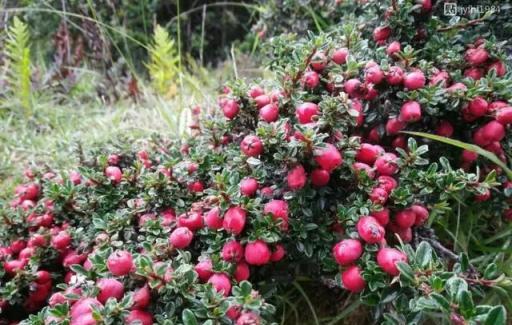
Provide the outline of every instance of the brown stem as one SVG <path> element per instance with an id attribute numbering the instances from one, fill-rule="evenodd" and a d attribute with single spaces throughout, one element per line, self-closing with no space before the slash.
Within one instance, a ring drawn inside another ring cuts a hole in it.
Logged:
<path id="1" fill-rule="evenodd" d="M 293 89 L 302 76 L 305 70 L 309 65 L 313 56 L 316 52 L 316 46 L 308 56 L 305 62 L 305 67 L 296 74 L 292 80 L 292 89 L 291 89 L 285 93 L 286 97 L 288 97 L 289 98 Z"/>
<path id="2" fill-rule="evenodd" d="M 468 21 L 463 23 L 458 23 L 453 25 L 442 27 L 437 29 L 438 32 L 444 32 L 449 31 L 453 29 L 462 29 L 466 27 L 472 26 L 482 22 L 486 20 L 486 18 L 482 18 L 484 17 Z"/>

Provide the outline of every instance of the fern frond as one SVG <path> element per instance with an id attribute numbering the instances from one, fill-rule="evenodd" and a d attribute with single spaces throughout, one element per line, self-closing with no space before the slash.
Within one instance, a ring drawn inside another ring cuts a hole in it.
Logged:
<path id="1" fill-rule="evenodd" d="M 146 65 L 151 81 L 152 86 L 156 92 L 165 97 L 169 98 L 174 96 L 177 92 L 176 79 L 179 72 L 178 69 L 178 63 L 179 59 L 174 40 L 170 38 L 168 33 L 165 29 L 158 25 L 157 25 L 154 32 L 153 41 L 149 48 L 149 61 Z"/>
<path id="2" fill-rule="evenodd" d="M 8 30 L 7 38 L 5 46 L 5 55 L 7 59 L 7 93 L 11 100 L 15 102 L 22 107 L 26 116 L 32 116 L 31 69 L 30 46 L 30 36 L 27 25 L 14 16 L 13 22 Z"/>

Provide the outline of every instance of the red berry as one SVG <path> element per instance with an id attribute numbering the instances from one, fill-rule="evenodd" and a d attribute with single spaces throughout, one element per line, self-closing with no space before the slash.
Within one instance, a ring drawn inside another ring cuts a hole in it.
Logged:
<path id="1" fill-rule="evenodd" d="M 373 32 L 373 38 L 376 43 L 380 45 L 384 44 L 384 42 L 388 39 L 391 34 L 391 28 L 388 26 L 380 26 L 376 28 L 375 28 Z"/>
<path id="2" fill-rule="evenodd" d="M 24 259 L 20 259 L 22 260 L 15 260 L 5 261 L 3 266 L 6 273 L 10 275 L 14 275 L 15 274 L 19 271 L 24 269 L 28 262 L 28 260 Z"/>
<path id="3" fill-rule="evenodd" d="M 395 85 L 394 86 L 402 84 L 403 80 L 404 73 L 402 69 L 398 66 L 391 66 L 386 74 L 386 82 L 391 85 Z"/>
<path id="4" fill-rule="evenodd" d="M 241 262 L 237 264 L 234 272 L 233 275 L 236 281 L 239 282 L 244 281 L 249 279 L 250 275 L 250 269 L 248 264 L 244 262 Z"/>
<path id="5" fill-rule="evenodd" d="M 360 92 L 361 84 L 360 80 L 356 79 L 350 79 L 344 82 L 344 91 L 351 97 L 357 98 L 360 97 Z"/>
<path id="6" fill-rule="evenodd" d="M 255 98 L 255 102 L 258 109 L 260 109 L 265 106 L 271 103 L 271 99 L 270 96 L 266 95 L 263 94 Z"/>
<path id="7" fill-rule="evenodd" d="M 99 292 L 97 297 L 98 301 L 102 303 L 106 303 L 109 298 L 113 298 L 119 301 L 123 297 L 124 293 L 124 288 L 123 284 L 119 281 L 115 279 L 109 278 L 102 278 L 97 281 L 97 285 L 99 289 Z"/>
<path id="8" fill-rule="evenodd" d="M 272 262 L 277 262 L 283 259 L 286 254 L 286 251 L 283 245 L 281 244 L 277 244 L 272 252 L 271 259 Z"/>
<path id="9" fill-rule="evenodd" d="M 224 216 L 223 223 L 223 228 L 228 232 L 236 235 L 240 234 L 243 230 L 245 226 L 246 220 L 246 211 L 240 207 L 236 206 L 229 208 L 226 212 Z"/>
<path id="10" fill-rule="evenodd" d="M 449 137 L 450 137 L 453 135 L 454 129 L 453 125 L 449 122 L 445 120 L 441 120 L 443 121 L 440 121 L 436 129 L 436 134 L 440 136 Z"/>
<path id="11" fill-rule="evenodd" d="M 321 71 L 326 67 L 327 63 L 327 58 L 323 52 L 319 51 L 317 51 L 311 58 L 311 62 L 310 64 L 313 69 L 317 71 Z"/>
<path id="12" fill-rule="evenodd" d="M 251 177 L 248 177 L 243 179 L 240 183 L 240 191 L 242 195 L 249 197 L 251 197 L 255 195 L 259 185 L 256 179 Z"/>
<path id="13" fill-rule="evenodd" d="M 222 228 L 223 224 L 223 219 L 221 215 L 220 214 L 220 208 L 216 207 L 213 207 L 204 217 L 204 221 L 207 227 L 211 229 L 218 229 Z"/>
<path id="14" fill-rule="evenodd" d="M 353 265 L 348 268 L 342 273 L 341 278 L 342 284 L 345 289 L 354 293 L 358 293 L 362 291 L 366 287 L 366 283 L 362 276 L 362 271 L 358 266 Z"/>
<path id="15" fill-rule="evenodd" d="M 319 109 L 317 105 L 313 103 L 309 102 L 305 102 L 296 107 L 296 115 L 298 120 L 300 124 L 305 124 L 310 123 L 312 122 L 314 117 L 318 115 L 319 111 Z"/>
<path id="16" fill-rule="evenodd" d="M 109 256 L 107 260 L 107 267 L 110 272 L 115 276 L 123 276 L 129 274 L 133 267 L 134 267 L 133 260 L 132 256 L 130 252 L 121 250 L 122 251 L 116 251 Z"/>
<path id="17" fill-rule="evenodd" d="M 212 262 L 209 258 L 201 261 L 197 264 L 194 268 L 198 275 L 200 280 L 204 282 L 205 282 L 210 278 L 213 273 L 213 267 Z"/>
<path id="18" fill-rule="evenodd" d="M 356 226 L 358 232 L 360 237 L 366 242 L 370 244 L 380 243 L 384 238 L 385 232 L 384 228 L 378 223 L 377 219 L 369 216 L 361 216 Z"/>
<path id="19" fill-rule="evenodd" d="M 315 149 L 314 154 L 315 156 L 315 160 L 321 168 L 329 172 L 333 171 L 335 169 L 341 165 L 343 161 L 343 159 L 340 153 L 336 147 L 332 144 L 326 143 L 324 147 L 319 148 Z"/>
<path id="20" fill-rule="evenodd" d="M 390 211 L 388 208 L 384 207 L 383 209 L 379 211 L 375 211 L 371 212 L 370 216 L 374 217 L 378 222 L 380 225 L 384 226 L 388 224 L 389 223 L 390 215 Z"/>
<path id="21" fill-rule="evenodd" d="M 248 243 L 245 248 L 245 259 L 248 264 L 253 265 L 263 265 L 269 263 L 272 254 L 268 246 L 264 241 L 260 240 L 256 240 L 256 241 Z"/>
<path id="22" fill-rule="evenodd" d="M 501 141 L 505 136 L 505 130 L 504 126 L 500 123 L 496 121 L 491 121 L 481 127 L 482 131 L 482 134 L 483 138 L 489 142 L 497 141 Z"/>
<path id="23" fill-rule="evenodd" d="M 223 103 L 222 108 L 225 117 L 230 120 L 234 118 L 238 113 L 240 108 L 238 103 L 233 99 L 228 99 Z"/>
<path id="24" fill-rule="evenodd" d="M 510 107 L 505 107 L 501 108 L 496 111 L 496 121 L 504 125 L 511 124 L 512 124 L 512 107 L 508 106 Z"/>
<path id="25" fill-rule="evenodd" d="M 466 51 L 465 56 L 466 61 L 467 61 L 472 65 L 479 65 L 486 62 L 488 60 L 489 56 L 488 52 L 483 48 L 471 48 Z"/>
<path id="26" fill-rule="evenodd" d="M 397 156 L 392 153 L 386 153 L 377 158 L 375 162 L 374 166 L 379 174 L 381 175 L 385 175 L 390 176 L 394 174 L 398 171 L 399 167 L 398 166 L 398 160 Z"/>
<path id="27" fill-rule="evenodd" d="M 281 221 L 281 229 L 286 231 L 288 228 L 288 205 L 286 201 L 280 200 L 272 200 L 264 205 L 264 213 L 266 214 L 270 214 L 273 218 L 274 220 Z"/>
<path id="28" fill-rule="evenodd" d="M 359 259 L 363 252 L 363 248 L 360 241 L 353 239 L 346 239 L 337 243 L 333 248 L 332 252 L 335 259 L 338 264 L 342 265 L 349 265 L 353 263 L 358 259 Z"/>
<path id="29" fill-rule="evenodd" d="M 386 131 L 388 135 L 394 135 L 401 131 L 401 130 L 405 128 L 406 124 L 402 121 L 397 118 L 389 118 L 386 124 Z"/>
<path id="30" fill-rule="evenodd" d="M 347 58 L 349 54 L 349 50 L 346 48 L 338 48 L 340 49 L 336 49 L 331 56 L 331 60 L 337 64 L 345 64 L 347 60 Z"/>
<path id="31" fill-rule="evenodd" d="M 230 262 L 240 262 L 242 259 L 244 254 L 244 250 L 243 246 L 236 240 L 232 240 L 225 243 L 222 249 L 221 255 L 223 259 L 224 260 Z"/>
<path id="32" fill-rule="evenodd" d="M 192 192 L 193 193 L 199 193 L 203 192 L 204 188 L 204 186 L 202 182 L 200 181 L 194 181 L 187 185 L 188 190 Z"/>
<path id="33" fill-rule="evenodd" d="M 180 215 L 177 219 L 177 223 L 178 227 L 185 227 L 192 231 L 195 231 L 202 228 L 203 226 L 203 217 L 201 213 L 195 212 L 191 212 Z"/>
<path id="34" fill-rule="evenodd" d="M 330 175 L 329 172 L 323 169 L 317 168 L 311 172 L 311 182 L 314 186 L 318 187 L 322 187 L 327 185 L 328 184 L 330 179 Z"/>
<path id="35" fill-rule="evenodd" d="M 279 109 L 277 105 L 273 103 L 266 105 L 260 109 L 259 114 L 260 118 L 268 123 L 273 122 L 277 120 L 279 116 Z"/>
<path id="36" fill-rule="evenodd" d="M 408 101 L 403 104 L 400 111 L 400 120 L 407 123 L 419 121 L 421 118 L 421 108 L 418 102 L 414 101 Z"/>
<path id="37" fill-rule="evenodd" d="M 71 242 L 71 237 L 68 233 L 64 231 L 60 231 L 59 233 L 52 237 L 51 242 L 52 247 L 58 250 L 63 250 L 68 247 Z"/>
<path id="38" fill-rule="evenodd" d="M 147 284 L 140 288 L 135 291 L 134 292 L 132 297 L 133 301 L 133 303 L 131 307 L 133 309 L 144 309 L 150 304 L 151 300 L 151 293 L 149 288 Z"/>
<path id="39" fill-rule="evenodd" d="M 289 171 L 287 177 L 287 181 L 288 187 L 292 190 L 297 190 L 301 189 L 305 186 L 307 179 L 307 175 L 302 165 L 298 165 Z"/>
<path id="40" fill-rule="evenodd" d="M 247 135 L 242 141 L 240 145 L 242 151 L 246 156 L 255 157 L 260 155 L 263 151 L 263 145 L 261 141 L 257 136 L 251 135 Z"/>
<path id="41" fill-rule="evenodd" d="M 259 96 L 264 95 L 265 92 L 264 91 L 259 85 L 254 85 L 249 89 L 248 94 L 250 97 L 255 98 Z"/>
<path id="42" fill-rule="evenodd" d="M 425 85 L 426 80 L 424 75 L 423 72 L 419 71 L 414 71 L 405 75 L 403 82 L 405 87 L 409 90 L 414 90 L 419 89 L 424 87 Z"/>
<path id="43" fill-rule="evenodd" d="M 189 246 L 193 239 L 193 233 L 186 227 L 179 227 L 175 229 L 174 229 L 170 236 L 169 240 L 171 245 L 179 249 L 181 249 L 185 248 Z"/>
<path id="44" fill-rule="evenodd" d="M 120 183 L 122 177 L 122 173 L 120 168 L 116 166 L 108 166 L 105 170 L 105 174 L 108 179 L 110 179 L 113 184 L 117 184 Z"/>
<path id="45" fill-rule="evenodd" d="M 254 313 L 249 311 L 250 312 L 245 312 L 240 315 L 236 321 L 235 325 L 260 325 L 261 321 L 261 317 Z"/>
<path id="46" fill-rule="evenodd" d="M 386 54 L 391 57 L 394 57 L 396 53 L 397 53 L 401 51 L 401 47 L 400 42 L 396 41 L 392 41 L 388 46 L 386 50 Z"/>
<path id="47" fill-rule="evenodd" d="M 208 283 L 212 284 L 213 288 L 218 292 L 224 295 L 224 296 L 228 296 L 230 294 L 231 290 L 231 281 L 229 277 L 226 274 L 222 273 L 218 273 L 214 274 L 209 278 Z"/>
<path id="48" fill-rule="evenodd" d="M 464 76 L 472 79 L 476 81 L 481 79 L 483 76 L 483 70 L 479 68 L 469 68 L 464 71 Z"/>
<path id="49" fill-rule="evenodd" d="M 498 60 L 489 65 L 487 72 L 489 72 L 488 73 L 494 70 L 496 74 L 497 77 L 503 77 L 505 74 L 507 70 L 506 66 L 502 61 Z"/>
<path id="50" fill-rule="evenodd" d="M 412 209 L 406 209 L 398 212 L 395 216 L 395 221 L 398 226 L 402 228 L 409 228 L 413 225 L 414 225 L 416 219 L 416 215 Z"/>
<path id="51" fill-rule="evenodd" d="M 419 226 L 423 225 L 428 219 L 429 217 L 429 213 L 428 209 L 424 206 L 419 204 L 415 204 L 410 207 L 410 208 L 415 214 L 415 221 L 414 225 Z"/>
<path id="52" fill-rule="evenodd" d="M 389 275 L 396 276 L 400 273 L 396 265 L 398 262 L 402 262 L 407 263 L 407 256 L 399 250 L 392 248 L 381 248 L 377 254 L 377 263 L 383 271 L 389 274 Z"/>
<path id="53" fill-rule="evenodd" d="M 131 324 L 136 325 L 134 324 L 147 325 L 152 325 L 153 323 L 153 317 L 151 313 L 141 310 L 137 310 L 137 309 L 129 312 L 129 314 L 125 316 L 124 320 L 124 324 L 131 325 Z"/>
<path id="54" fill-rule="evenodd" d="M 479 96 L 475 98 L 469 103 L 468 108 L 469 113 L 475 117 L 481 117 L 485 115 L 487 113 L 488 109 L 488 102 L 484 99 Z"/>
<path id="55" fill-rule="evenodd" d="M 383 72 L 378 65 L 374 65 L 370 67 L 368 67 L 365 71 L 365 81 L 369 83 L 378 84 L 384 79 L 384 74 Z"/>
<path id="56" fill-rule="evenodd" d="M 384 189 L 380 187 L 376 187 L 374 188 L 373 188 L 369 195 L 369 198 L 372 203 L 377 204 L 384 205 L 387 201 L 389 196 L 389 192 L 388 192 Z"/>
<path id="57" fill-rule="evenodd" d="M 318 86 L 320 82 L 320 78 L 318 73 L 314 71 L 306 71 L 303 76 L 302 79 L 302 83 L 304 87 L 305 88 L 310 89 L 314 89 Z"/>
<path id="58" fill-rule="evenodd" d="M 384 153 L 384 152 L 383 148 L 377 145 L 375 145 L 367 143 L 362 143 L 356 154 L 355 159 L 360 162 L 362 162 L 368 164 L 373 164 L 378 157 L 379 156 Z"/>

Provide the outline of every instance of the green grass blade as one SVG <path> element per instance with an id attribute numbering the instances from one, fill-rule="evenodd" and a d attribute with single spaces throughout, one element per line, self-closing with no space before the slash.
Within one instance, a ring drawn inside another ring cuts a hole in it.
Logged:
<path id="1" fill-rule="evenodd" d="M 402 131 L 402 133 L 426 138 L 447 144 L 454 146 L 474 152 L 484 157 L 503 169 L 507 175 L 507 176 L 512 181 L 512 170 L 505 165 L 495 154 L 484 149 L 478 146 L 453 139 L 436 135 L 431 134 L 422 132 Z"/>

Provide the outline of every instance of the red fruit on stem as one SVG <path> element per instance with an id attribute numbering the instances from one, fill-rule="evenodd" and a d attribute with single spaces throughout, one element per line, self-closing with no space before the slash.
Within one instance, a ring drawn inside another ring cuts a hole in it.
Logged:
<path id="1" fill-rule="evenodd" d="M 369 83 L 378 84 L 384 79 L 384 74 L 383 72 L 378 65 L 375 65 L 370 67 L 365 70 L 365 81 Z"/>
<path id="2" fill-rule="evenodd" d="M 296 107 L 296 115 L 298 120 L 300 124 L 307 124 L 313 122 L 313 118 L 319 114 L 319 109 L 317 105 L 313 103 L 309 102 L 305 102 Z"/>
<path id="3" fill-rule="evenodd" d="M 348 268 L 342 273 L 341 278 L 342 284 L 345 289 L 354 293 L 358 293 L 362 291 L 366 287 L 366 283 L 362 276 L 362 270 L 357 266 L 353 265 Z"/>
<path id="4" fill-rule="evenodd" d="M 122 250 L 120 251 L 116 251 L 109 256 L 107 260 L 107 267 L 110 272 L 115 276 L 123 276 L 129 274 L 133 267 L 134 267 L 133 260 L 131 253 L 127 251 Z"/>
<path id="5" fill-rule="evenodd" d="M 209 258 L 201 261 L 197 264 L 194 268 L 198 275 L 200 280 L 204 282 L 205 282 L 210 278 L 213 273 L 213 267 L 212 262 Z"/>
<path id="6" fill-rule="evenodd" d="M 366 216 L 362 216 L 357 223 L 356 227 L 359 235 L 364 241 L 370 244 L 380 243 L 384 238 L 385 230 L 378 222 L 374 217 Z"/>
<path id="7" fill-rule="evenodd" d="M 224 260 L 230 262 L 240 262 L 242 259 L 244 255 L 244 249 L 242 245 L 237 241 L 236 240 L 232 240 L 225 243 L 222 249 L 221 255 L 223 259 Z"/>
<path id="8" fill-rule="evenodd" d="M 109 278 L 102 278 L 97 281 L 97 285 L 99 289 L 99 292 L 97 298 L 99 302 L 105 304 L 109 298 L 113 298 L 119 301 L 123 298 L 124 292 L 124 288 L 123 284 L 119 281 L 115 279 Z"/>
<path id="9" fill-rule="evenodd" d="M 449 122 L 445 120 L 441 120 L 443 121 L 440 121 L 436 129 L 436 134 L 440 136 L 449 137 L 450 137 L 453 135 L 454 129 L 453 125 Z"/>
<path id="10" fill-rule="evenodd" d="M 132 324 L 143 325 L 152 325 L 153 323 L 153 317 L 151 313 L 141 310 L 132 310 L 126 317 L 125 315 L 124 324 L 130 325 Z"/>
<path id="11" fill-rule="evenodd" d="M 397 53 L 401 51 L 401 47 L 400 42 L 396 41 L 394 41 L 390 43 L 386 49 L 386 54 L 391 57 L 394 57 L 396 53 Z"/>
<path id="12" fill-rule="evenodd" d="M 389 223 L 390 215 L 390 211 L 388 208 L 384 207 L 383 209 L 379 211 L 375 211 L 371 212 L 370 216 L 375 218 L 378 222 L 380 225 L 384 226 L 388 224 Z"/>
<path id="13" fill-rule="evenodd" d="M 234 118 L 238 113 L 240 108 L 238 103 L 233 99 L 228 99 L 223 103 L 222 108 L 225 117 L 230 120 Z"/>
<path id="14" fill-rule="evenodd" d="M 346 48 L 339 48 L 334 51 L 331 56 L 331 60 L 337 64 L 345 64 L 347 60 L 347 58 L 349 54 L 349 50 Z"/>
<path id="15" fill-rule="evenodd" d="M 264 241 L 260 240 L 256 240 L 256 241 L 248 243 L 245 248 L 245 260 L 248 264 L 253 265 L 261 265 L 268 264 L 270 260 L 272 254 L 268 246 Z"/>
<path id="16" fill-rule="evenodd" d="M 248 264 L 244 262 L 241 262 L 237 264 L 234 272 L 233 275 L 236 281 L 239 282 L 244 281 L 249 279 L 250 275 L 250 269 Z"/>
<path id="17" fill-rule="evenodd" d="M 131 307 L 133 309 L 137 309 L 141 310 L 146 308 L 150 304 L 151 300 L 151 292 L 147 284 L 140 288 L 135 291 L 134 292 L 132 297 L 133 303 Z"/>
<path id="18" fill-rule="evenodd" d="M 305 186 L 307 179 L 307 175 L 302 165 L 298 165 L 289 171 L 287 177 L 287 181 L 288 187 L 292 190 L 297 190 L 301 189 Z"/>
<path id="19" fill-rule="evenodd" d="M 409 90 L 414 90 L 422 88 L 425 86 L 426 80 L 424 75 L 423 72 L 419 71 L 414 71 L 405 75 L 403 82 L 405 88 Z"/>
<path id="20" fill-rule="evenodd" d="M 386 124 L 386 133 L 389 135 L 394 135 L 398 133 L 405 128 L 406 124 L 406 123 L 397 118 L 389 118 Z"/>
<path id="21" fill-rule="evenodd" d="M 484 99 L 479 96 L 475 98 L 469 103 L 468 108 L 469 113 L 475 117 L 481 117 L 485 115 L 487 113 L 488 109 L 488 102 Z"/>
<path id="22" fill-rule="evenodd" d="M 223 224 L 223 219 L 220 213 L 220 208 L 216 207 L 213 207 L 204 217 L 204 221 L 207 227 L 211 229 L 218 229 L 222 228 Z"/>
<path id="23" fill-rule="evenodd" d="M 251 197 L 255 195 L 259 185 L 256 179 L 251 177 L 248 177 L 243 179 L 240 183 L 240 191 L 242 195 L 249 197 Z"/>
<path id="24" fill-rule="evenodd" d="M 269 123 L 273 122 L 277 120 L 279 116 L 279 110 L 278 106 L 274 103 L 273 103 L 266 105 L 260 109 L 259 114 L 260 118 L 265 121 Z"/>
<path id="25" fill-rule="evenodd" d="M 377 187 L 373 188 L 369 195 L 369 198 L 372 203 L 377 204 L 383 205 L 387 202 L 389 195 L 389 193 L 384 189 L 380 187 Z"/>
<path id="26" fill-rule="evenodd" d="M 355 79 L 350 79 L 344 82 L 344 91 L 351 97 L 357 98 L 360 97 L 360 92 L 361 84 L 360 80 L 353 78 Z"/>
<path id="27" fill-rule="evenodd" d="M 175 229 L 174 229 L 170 236 L 169 241 L 171 245 L 179 249 L 183 249 L 189 246 L 193 239 L 193 233 L 186 227 L 179 227 Z"/>
<path id="28" fill-rule="evenodd" d="M 246 220 L 246 211 L 239 206 L 230 207 L 226 212 L 224 216 L 223 223 L 223 228 L 228 232 L 236 235 L 240 234 L 243 230 L 245 226 Z"/>
<path id="29" fill-rule="evenodd" d="M 302 79 L 302 83 L 304 87 L 304 88 L 311 89 L 315 89 L 320 83 L 320 78 L 318 73 L 314 71 L 306 71 L 303 76 Z"/>
<path id="30" fill-rule="evenodd" d="M 400 273 L 396 265 L 398 262 L 402 262 L 407 263 L 407 256 L 402 252 L 396 249 L 392 248 L 381 248 L 377 254 L 377 263 L 383 271 L 389 274 L 389 275 L 396 276 Z"/>
<path id="31" fill-rule="evenodd" d="M 421 118 L 421 108 L 418 102 L 414 101 L 408 101 L 403 104 L 400 111 L 400 120 L 407 123 L 415 122 L 420 120 Z"/>
<path id="32" fill-rule="evenodd" d="M 193 232 L 202 228 L 203 226 L 203 217 L 201 213 L 197 212 L 190 212 L 180 215 L 177 219 L 177 223 L 178 227 L 185 227 L 189 229 Z"/>
<path id="33" fill-rule="evenodd" d="M 337 263 L 343 266 L 345 265 L 349 265 L 353 263 L 358 259 L 359 259 L 363 252 L 363 248 L 361 242 L 357 240 L 353 239 L 344 239 L 336 244 L 332 249 L 332 253 Z"/>
<path id="34" fill-rule="evenodd" d="M 64 231 L 60 231 L 59 233 L 52 237 L 51 242 L 52 247 L 58 250 L 63 250 L 68 247 L 71 242 L 71 237 L 68 233 Z"/>
<path id="35" fill-rule="evenodd" d="M 263 89 L 258 85 L 254 85 L 249 89 L 248 94 L 251 98 L 255 98 L 259 96 L 264 94 L 265 93 Z"/>
<path id="36" fill-rule="evenodd" d="M 376 43 L 380 45 L 384 44 L 391 34 L 391 28 L 388 26 L 378 26 L 380 27 L 376 27 L 373 32 L 373 38 Z"/>
<path id="37" fill-rule="evenodd" d="M 321 71 L 326 67 L 327 63 L 327 58 L 323 52 L 319 51 L 318 51 L 311 57 L 311 61 L 310 64 L 313 69 L 317 71 Z"/>
<path id="38" fill-rule="evenodd" d="M 226 274 L 222 273 L 215 273 L 209 278 L 208 283 L 212 284 L 213 288 L 218 292 L 222 294 L 227 297 L 230 294 L 231 290 L 231 281 L 229 277 Z"/>
<path id="39" fill-rule="evenodd" d="M 311 183 L 316 187 L 321 187 L 325 186 L 329 183 L 330 177 L 330 176 L 329 172 L 323 169 L 317 168 L 311 172 Z"/>
<path id="40" fill-rule="evenodd" d="M 242 141 L 240 145 L 241 150 L 246 156 L 253 157 L 259 156 L 263 151 L 263 145 L 261 141 L 257 136 L 251 135 L 247 135 Z"/>
<path id="41" fill-rule="evenodd" d="M 428 219 L 429 217 L 429 213 L 428 209 L 424 206 L 419 204 L 415 204 L 410 207 L 410 209 L 415 213 L 415 217 L 416 216 L 414 225 L 419 226 L 423 225 Z"/>
<path id="42" fill-rule="evenodd" d="M 271 259 L 272 262 L 277 262 L 283 259 L 286 254 L 286 251 L 283 245 L 281 244 L 276 244 L 272 252 Z"/>
<path id="43" fill-rule="evenodd" d="M 512 107 L 508 106 L 510 107 L 505 107 L 501 108 L 496 111 L 496 115 L 495 120 L 504 125 L 511 124 L 512 124 Z"/>
<path id="44" fill-rule="evenodd" d="M 414 225 L 416 219 L 416 215 L 412 209 L 405 209 L 396 213 L 395 217 L 395 221 L 398 226 L 405 229 L 405 228 L 409 228 Z"/>
<path id="45" fill-rule="evenodd" d="M 491 121 L 481 127 L 482 131 L 482 134 L 483 138 L 489 142 L 497 141 L 501 141 L 505 136 L 505 128 L 502 124 L 497 121 Z"/>
<path id="46" fill-rule="evenodd" d="M 478 47 L 480 48 L 472 48 L 467 50 L 465 54 L 465 59 L 472 65 L 479 65 L 486 62 L 488 60 L 489 56 L 488 52 L 484 48 Z"/>
<path id="47" fill-rule="evenodd" d="M 265 106 L 271 103 L 271 100 L 270 96 L 264 94 L 255 98 L 255 102 L 258 109 L 260 109 Z"/>
<path id="48" fill-rule="evenodd" d="M 288 230 L 288 205 L 286 201 L 280 200 L 272 200 L 264 205 L 264 214 L 270 214 L 275 221 L 281 221 L 281 229 L 285 231 Z"/>
<path id="49" fill-rule="evenodd" d="M 399 170 L 398 163 L 398 159 L 396 155 L 392 153 L 385 153 L 376 159 L 374 166 L 379 174 L 382 175 L 390 176 L 394 174 Z"/>
<path id="50" fill-rule="evenodd" d="M 235 325 L 260 325 L 261 321 L 261 317 L 256 314 L 252 312 L 243 312 L 238 318 Z"/>
<path id="51" fill-rule="evenodd" d="M 318 148 L 314 151 L 315 160 L 321 168 L 329 172 L 331 172 L 342 164 L 343 159 L 340 153 L 336 147 L 332 144 L 326 143 L 324 147 Z"/>
<path id="52" fill-rule="evenodd" d="M 402 84 L 403 80 L 404 74 L 403 70 L 398 66 L 391 66 L 386 74 L 386 81 L 388 84 L 396 86 Z"/>
<path id="53" fill-rule="evenodd" d="M 122 173 L 120 168 L 116 166 L 108 166 L 107 168 L 106 166 L 105 173 L 106 177 L 114 184 L 116 184 L 120 183 L 122 177 Z"/>
<path id="54" fill-rule="evenodd" d="M 498 60 L 489 65 L 488 70 L 487 68 L 487 73 L 490 73 L 491 71 L 495 71 L 497 77 L 503 77 L 505 74 L 507 70 L 506 66 L 502 61 Z"/>

